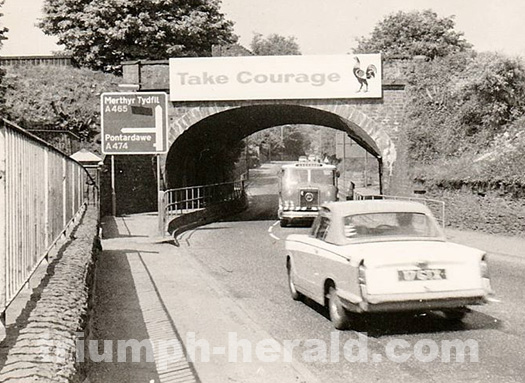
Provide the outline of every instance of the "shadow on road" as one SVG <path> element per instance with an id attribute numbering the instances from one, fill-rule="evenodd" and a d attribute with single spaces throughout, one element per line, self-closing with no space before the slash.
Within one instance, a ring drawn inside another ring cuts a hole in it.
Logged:
<path id="1" fill-rule="evenodd" d="M 227 217 L 221 220 L 223 222 L 248 221 L 277 220 L 278 196 L 275 194 L 262 194 L 258 195 L 249 195 L 249 207 L 244 211 L 235 215 Z"/>
<path id="2" fill-rule="evenodd" d="M 369 336 L 376 338 L 380 338 L 385 336 L 419 334 L 462 331 L 471 330 L 491 330 L 503 328 L 503 323 L 498 319 L 475 310 L 471 310 L 467 315 L 463 321 L 455 321 L 447 320 L 440 312 L 436 311 L 425 313 L 382 313 L 354 315 L 352 321 L 350 330 L 365 333 Z M 313 301 L 308 298 L 304 298 L 303 302 L 324 317 L 329 321 L 329 314 L 326 308 Z"/>

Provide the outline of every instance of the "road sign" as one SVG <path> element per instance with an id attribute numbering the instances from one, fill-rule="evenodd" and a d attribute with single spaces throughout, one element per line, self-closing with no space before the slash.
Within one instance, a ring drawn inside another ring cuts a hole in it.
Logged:
<path id="1" fill-rule="evenodd" d="M 168 96 L 164 92 L 122 92 L 120 93 L 102 93 L 101 98 L 101 113 L 102 153 L 107 154 L 155 154 L 167 152 L 167 128 L 168 122 L 167 109 Z"/>

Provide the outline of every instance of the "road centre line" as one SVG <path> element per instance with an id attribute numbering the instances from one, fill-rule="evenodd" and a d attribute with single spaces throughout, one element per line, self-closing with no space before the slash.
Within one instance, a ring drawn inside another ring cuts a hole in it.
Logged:
<path id="1" fill-rule="evenodd" d="M 268 230 L 269 235 L 273 238 L 277 240 L 280 240 L 280 238 L 273 234 L 273 227 L 277 225 L 280 221 L 277 221 L 269 227 Z"/>

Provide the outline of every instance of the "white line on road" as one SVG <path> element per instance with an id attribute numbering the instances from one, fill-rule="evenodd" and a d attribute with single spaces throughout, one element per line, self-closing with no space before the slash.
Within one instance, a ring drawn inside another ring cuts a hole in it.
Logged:
<path id="1" fill-rule="evenodd" d="M 280 240 L 280 238 L 273 234 L 273 227 L 274 227 L 281 221 L 277 221 L 269 227 L 268 230 L 269 235 L 273 238 L 277 240 Z"/>
<path id="2" fill-rule="evenodd" d="M 489 297 L 488 300 L 488 301 L 498 303 L 502 302 L 502 301 L 496 298 Z"/>

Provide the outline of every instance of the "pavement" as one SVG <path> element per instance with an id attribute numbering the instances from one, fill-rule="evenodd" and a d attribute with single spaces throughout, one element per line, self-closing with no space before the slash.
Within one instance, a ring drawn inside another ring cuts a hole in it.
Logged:
<path id="1" fill-rule="evenodd" d="M 445 229 L 445 233 L 449 241 L 458 243 L 484 250 L 493 255 L 517 257 L 525 258 L 525 237 L 508 236 L 496 235 L 473 231 L 468 231 L 453 229 Z"/>
<path id="2" fill-rule="evenodd" d="M 151 366 L 143 363 L 127 364 L 124 372 L 120 363 L 96 365 L 89 379 L 90 383 L 123 381 L 132 382 L 196 382 L 211 383 L 250 382 L 287 383 L 316 382 L 318 381 L 301 362 L 280 360 L 270 363 L 254 355 L 250 363 L 231 363 L 232 355 L 216 345 L 231 345 L 230 334 L 236 334 L 237 354 L 233 358 L 244 359 L 243 344 L 259 345 L 261 341 L 268 342 L 269 354 L 272 348 L 272 336 L 251 320 L 222 286 L 212 277 L 208 275 L 200 264 L 191 256 L 191 249 L 158 242 L 156 215 L 148 214 L 122 217 L 105 217 L 102 223 L 102 257 L 116 257 L 111 262 L 103 264 L 104 269 L 97 270 L 97 280 L 112 284 L 108 273 L 128 273 L 135 283 L 135 297 L 120 293 L 118 300 L 129 300 L 119 319 L 118 311 L 109 313 L 113 322 L 117 322 L 118 339 L 150 339 L 154 350 L 156 373 L 151 370 Z M 100 296 L 109 295 L 99 289 L 113 291 L 121 289 L 122 283 L 111 286 L 96 285 Z M 121 267 L 112 270 L 112 263 L 125 256 L 129 265 L 129 271 Z M 139 327 L 144 329 L 140 335 L 134 334 L 132 329 Z M 95 314 L 98 324 L 105 312 Z M 126 323 L 130 323 L 130 332 L 125 334 Z M 105 333 L 105 339 L 112 339 L 111 334 Z M 137 326 L 137 321 L 144 321 L 144 326 Z M 130 321 L 134 306 L 135 315 Z"/>
<path id="3" fill-rule="evenodd" d="M 149 367 L 130 375 L 141 376 L 135 381 L 166 382 L 247 382 L 318 382 L 317 378 L 300 362 L 279 360 L 270 364 L 256 359 L 250 363 L 234 363 L 212 345 L 229 344 L 225 334 L 236 333 L 238 338 L 256 344 L 262 340 L 273 339 L 266 331 L 248 318 L 242 309 L 228 293 L 191 255 L 191 248 L 176 247 L 172 244 L 158 243 L 156 214 L 141 214 L 122 217 L 106 217 L 103 221 L 102 257 L 110 253 L 125 255 L 129 264 L 129 273 L 135 284 L 136 300 L 147 337 L 155 344 L 170 339 L 174 341 L 173 347 L 167 356 L 155 352 L 156 375 Z M 483 233 L 447 229 L 446 234 L 450 241 L 479 248 L 497 256 L 516 257 L 525 257 L 525 238 L 492 235 Z M 110 373 L 90 377 L 90 382 L 113 382 Z M 125 323 L 121 322 L 119 338 L 137 339 L 131 330 L 126 334 Z M 202 360 L 202 351 L 208 349 L 211 356 L 209 360 Z M 186 358 L 180 356 L 192 354 L 191 350 L 201 356 Z M 109 268 L 104 273 L 118 272 Z M 131 376 L 127 381 L 134 381 Z M 242 349 L 240 342 L 238 349 Z M 126 299 L 124 295 L 120 299 Z"/>

